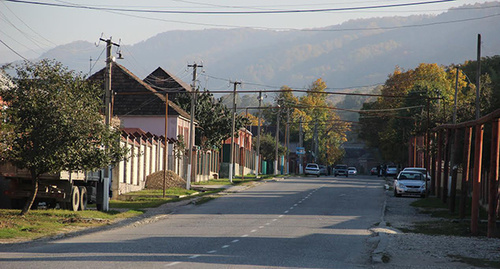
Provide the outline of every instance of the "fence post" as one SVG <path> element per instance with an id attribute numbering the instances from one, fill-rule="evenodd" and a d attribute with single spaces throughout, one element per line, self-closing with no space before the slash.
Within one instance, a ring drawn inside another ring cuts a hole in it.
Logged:
<path id="1" fill-rule="evenodd" d="M 451 142 L 450 144 L 451 138 L 451 129 L 446 129 L 446 134 L 444 152 L 444 170 L 442 193 L 442 202 L 445 203 L 447 202 L 448 192 L 449 171 L 450 150 Z"/>
<path id="2" fill-rule="evenodd" d="M 494 237 L 496 228 L 496 210 L 498 198 L 498 176 L 499 172 L 498 168 L 499 162 L 499 141 L 500 137 L 499 134 L 499 120 L 498 118 L 492 121 L 492 134 L 491 147 L 490 170 L 490 176 L 489 180 L 490 184 L 489 186 L 488 209 L 488 222 L 487 237 Z"/>
<path id="3" fill-rule="evenodd" d="M 437 145 L 438 149 L 437 157 L 436 172 L 436 189 L 435 187 L 436 193 L 436 195 L 439 199 L 441 196 L 441 186 L 442 158 L 442 153 L 443 147 L 442 149 L 443 139 L 442 130 L 439 130 L 438 133 Z"/>
<path id="4" fill-rule="evenodd" d="M 472 131 L 472 127 L 466 127 L 464 131 L 464 142 L 463 165 L 461 189 L 460 211 L 459 215 L 461 220 L 465 218 L 465 213 L 468 189 L 470 168 L 470 157 L 471 145 Z"/>
<path id="5" fill-rule="evenodd" d="M 452 144 L 451 157 L 452 173 L 452 177 L 450 193 L 450 197 L 449 206 L 450 212 L 454 213 L 455 212 L 456 202 L 456 190 L 457 186 L 458 168 L 457 160 L 456 155 L 459 149 L 459 129 L 453 129 L 454 135 L 453 143 Z"/>
<path id="6" fill-rule="evenodd" d="M 482 149 L 483 143 L 484 124 L 481 124 L 476 125 L 475 144 L 474 162 L 473 183 L 472 205 L 471 212 L 471 231 L 472 235 L 478 235 L 479 206 L 481 180 Z"/>

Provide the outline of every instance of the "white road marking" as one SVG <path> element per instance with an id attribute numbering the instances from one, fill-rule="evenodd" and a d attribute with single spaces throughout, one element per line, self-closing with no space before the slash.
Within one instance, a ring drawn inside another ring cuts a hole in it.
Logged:
<path id="1" fill-rule="evenodd" d="M 279 218 L 285 217 L 284 216 L 284 215 L 280 215 Z"/>
<path id="2" fill-rule="evenodd" d="M 222 248 L 227 248 L 231 246 L 229 245 L 226 245 L 222 246 Z"/>
<path id="3" fill-rule="evenodd" d="M 294 208 L 293 206 L 288 209 L 292 210 L 294 209 Z"/>
<path id="4" fill-rule="evenodd" d="M 259 226 L 259 230 L 260 229 L 264 228 L 264 226 Z"/>
<path id="5" fill-rule="evenodd" d="M 207 252 L 208 254 L 212 254 L 218 252 L 216 250 L 212 250 Z"/>
<path id="6" fill-rule="evenodd" d="M 265 225 L 270 225 L 270 223 L 266 223 Z"/>
<path id="7" fill-rule="evenodd" d="M 250 235 L 244 234 L 246 235 L 242 235 L 241 237 L 248 237 Z"/>
<path id="8" fill-rule="evenodd" d="M 298 204 L 294 204 L 294 207 L 298 206 Z"/>
<path id="9" fill-rule="evenodd" d="M 230 243 L 236 243 L 240 241 L 237 239 L 235 240 L 234 240 Z"/>
<path id="10" fill-rule="evenodd" d="M 271 220 L 274 222 L 278 220 L 276 219 Z"/>
<path id="11" fill-rule="evenodd" d="M 252 230 L 251 233 L 254 233 L 258 230 Z"/>
<path id="12" fill-rule="evenodd" d="M 166 265 L 168 267 L 176 265 L 182 263 L 180 262 L 173 262 Z"/>
<path id="13" fill-rule="evenodd" d="M 287 211 L 284 211 L 284 215 L 285 214 L 289 213 L 288 209 Z"/>
<path id="14" fill-rule="evenodd" d="M 194 259 L 200 256 L 201 255 L 193 255 L 188 258 L 190 259 Z"/>

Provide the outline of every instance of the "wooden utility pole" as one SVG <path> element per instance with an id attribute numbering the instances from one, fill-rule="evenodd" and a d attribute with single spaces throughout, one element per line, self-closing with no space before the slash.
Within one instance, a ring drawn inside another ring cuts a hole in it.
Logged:
<path id="1" fill-rule="evenodd" d="M 287 113 L 286 132 L 285 138 L 286 150 L 286 168 L 285 173 L 288 174 L 289 174 L 290 153 L 289 149 L 290 145 L 289 136 L 290 138 L 290 110 L 291 109 L 287 108 Z"/>
<path id="2" fill-rule="evenodd" d="M 480 84 L 481 70 L 481 36 L 482 35 L 478 34 L 477 53 L 477 61 L 476 80 L 476 120 L 480 118 L 480 90 L 481 82 Z"/>
<path id="3" fill-rule="evenodd" d="M 263 98 L 262 97 L 262 91 L 259 91 L 259 98 L 258 96 L 259 106 L 258 119 L 257 136 L 256 155 L 256 173 L 255 171 L 256 178 L 259 178 L 260 166 L 260 148 L 261 128 L 261 116 L 262 118 L 261 107 Z"/>
<path id="4" fill-rule="evenodd" d="M 165 95 L 165 131 L 164 129 L 165 137 L 164 148 L 163 165 L 164 169 L 163 188 L 163 198 L 165 198 L 166 191 L 167 171 L 167 167 L 168 161 L 167 163 L 168 153 L 168 141 L 167 137 L 168 129 L 168 113 L 169 103 L 168 96 L 168 92 L 166 92 Z"/>
<path id="5" fill-rule="evenodd" d="M 276 129 L 275 138 L 276 142 L 275 147 L 275 156 L 274 171 L 274 175 L 278 175 L 279 156 L 278 150 L 279 144 L 279 132 L 280 114 L 280 107 L 278 104 L 277 118 Z"/>
<path id="6" fill-rule="evenodd" d="M 232 121 L 231 138 L 230 153 L 229 174 L 229 179 L 231 183 L 233 182 L 233 178 L 234 152 L 234 145 L 235 125 L 236 104 L 236 95 L 237 85 L 242 83 L 240 82 L 233 82 L 234 87 L 233 90 L 233 102 Z"/>
<path id="7" fill-rule="evenodd" d="M 111 85 L 112 77 L 112 69 L 113 59 L 111 54 L 113 45 L 119 47 L 120 45 L 112 42 L 111 37 L 107 39 L 100 38 L 100 41 L 106 42 L 106 64 L 104 80 L 105 82 L 105 123 L 107 126 L 111 126 L 112 110 L 112 89 Z M 103 179 L 98 183 L 97 192 L 97 208 L 103 211 L 109 211 L 109 187 L 111 180 L 111 167 L 106 167 L 103 172 Z"/>
<path id="8" fill-rule="evenodd" d="M 189 158 L 187 168 L 186 189 L 190 191 L 192 176 L 193 149 L 194 143 L 194 123 L 195 117 L 194 119 L 196 101 L 195 101 L 197 94 L 196 82 L 197 82 L 197 67 L 203 67 L 203 65 L 199 65 L 195 63 L 187 66 L 193 68 L 193 78 L 191 88 L 192 86 L 191 97 L 190 122 L 189 140 L 188 145 L 189 155 L 188 153 Z"/>
<path id="9" fill-rule="evenodd" d="M 303 147 L 303 139 L 302 122 L 302 117 L 300 117 L 299 124 L 299 145 L 302 149 Z M 299 154 L 299 174 L 302 174 L 303 172 L 303 166 L 302 168 L 303 162 L 303 154 Z"/>

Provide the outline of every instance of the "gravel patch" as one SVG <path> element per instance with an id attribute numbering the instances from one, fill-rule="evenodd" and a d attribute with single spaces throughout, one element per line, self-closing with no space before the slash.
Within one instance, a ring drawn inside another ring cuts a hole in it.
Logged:
<path id="1" fill-rule="evenodd" d="M 478 259 L 484 261 L 489 261 L 500 262 L 500 239 L 496 238 L 429 235 L 410 233 L 404 233 L 399 230 L 404 228 L 411 229 L 416 222 L 440 220 L 437 218 L 433 218 L 426 214 L 419 213 L 418 210 L 410 205 L 413 202 L 419 198 L 405 197 L 394 197 L 391 192 L 387 192 L 387 200 L 385 216 L 386 224 L 395 232 L 386 234 L 388 242 L 385 248 L 384 255 L 389 258 L 389 263 L 383 263 L 375 264 L 373 268 L 500 268 L 498 267 L 489 267 L 490 264 L 478 267 L 463 262 L 462 259 Z"/>

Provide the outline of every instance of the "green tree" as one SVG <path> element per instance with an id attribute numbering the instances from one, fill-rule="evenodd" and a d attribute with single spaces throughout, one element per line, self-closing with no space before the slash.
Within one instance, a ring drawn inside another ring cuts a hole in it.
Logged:
<path id="1" fill-rule="evenodd" d="M 59 62 L 43 60 L 36 63 L 26 62 L 16 67 L 15 87 L 3 88 L 0 94 L 8 105 L 6 112 L 6 123 L 12 126 L 15 136 L 9 143 L 9 151 L 6 156 L 7 160 L 19 168 L 29 170 L 33 184 L 31 196 L 22 210 L 21 215 L 27 214 L 34 201 L 38 190 L 39 177 L 45 173 L 55 173 L 63 171 L 94 170 L 119 162 L 126 155 L 126 149 L 120 146 L 121 133 L 117 128 L 110 128 L 104 124 L 104 120 L 99 111 L 102 107 L 102 99 L 103 93 L 100 87 L 87 80 L 80 74 L 70 71 Z"/>
<path id="2" fill-rule="evenodd" d="M 198 127 L 196 131 L 196 144 L 200 145 L 203 150 L 216 149 L 220 148 L 222 141 L 230 137 L 231 137 L 232 119 L 231 109 L 230 109 L 223 103 L 222 98 L 214 99 L 213 95 L 207 90 L 197 94 L 196 98 L 195 117 L 198 123 Z M 176 100 L 177 104 L 186 111 L 190 111 L 191 107 L 191 98 L 192 94 L 180 94 Z M 235 130 L 237 130 L 248 125 L 248 119 L 242 115 L 235 114 Z M 238 132 L 235 133 L 237 136 Z"/>
<path id="3" fill-rule="evenodd" d="M 379 97 L 376 101 L 363 104 L 363 112 L 360 118 L 361 132 L 360 137 L 367 140 L 369 145 L 378 147 L 381 151 L 384 160 L 399 163 L 405 162 L 407 158 L 406 154 L 408 138 L 413 135 L 422 135 L 428 127 L 432 128 L 438 124 L 449 122 L 452 116 L 452 106 L 454 97 L 456 72 L 453 68 L 448 68 L 434 64 L 426 64 L 422 63 L 414 69 L 403 71 L 398 68 L 389 77 L 381 89 L 381 93 L 385 96 Z M 459 87 L 463 88 L 467 85 L 464 75 L 459 75 Z M 427 108 L 429 104 L 430 119 L 427 119 Z"/>
<path id="4" fill-rule="evenodd" d="M 268 133 L 263 133 L 261 137 L 260 144 L 260 153 L 262 156 L 264 160 L 274 160 L 275 158 L 276 141 L 275 137 Z M 279 143 L 278 150 L 279 155 L 284 155 L 286 151 L 286 148 L 280 144 Z M 254 137 L 252 143 L 255 148 L 256 144 L 256 137 Z"/>

